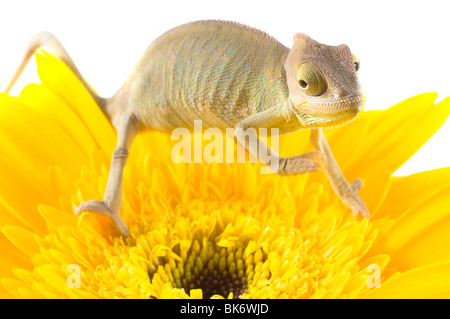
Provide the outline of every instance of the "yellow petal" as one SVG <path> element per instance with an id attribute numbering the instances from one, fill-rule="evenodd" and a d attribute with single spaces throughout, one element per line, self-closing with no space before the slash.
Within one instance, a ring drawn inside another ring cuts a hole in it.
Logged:
<path id="1" fill-rule="evenodd" d="M 0 93 L 0 105 L 2 105 L 0 116 L 0 142 L 3 149 L 7 152 L 3 155 L 12 162 L 18 168 L 23 171 L 32 179 L 41 182 L 45 179 L 45 174 L 41 173 L 47 171 L 47 167 L 51 165 L 57 165 L 69 172 L 78 175 L 82 162 L 83 155 L 73 141 L 54 121 L 23 104 L 16 99 Z"/>
<path id="2" fill-rule="evenodd" d="M 450 186 L 450 167 L 417 173 L 412 175 L 399 177 L 394 177 L 387 196 L 382 205 L 377 213 L 377 217 L 388 216 L 392 218 L 396 218 L 420 202 L 444 188 Z"/>
<path id="3" fill-rule="evenodd" d="M 34 253 L 38 252 L 39 248 L 34 238 L 34 233 L 31 232 L 23 228 L 14 226 L 6 226 L 2 228 L 2 233 L 18 248 L 22 251 L 28 256 L 32 256 Z"/>
<path id="4" fill-rule="evenodd" d="M 450 298 L 450 262 L 443 262 L 445 263 L 433 264 L 418 268 L 413 269 L 387 280 L 386 282 L 381 281 L 380 288 L 372 288 L 372 290 L 363 297 L 366 298 L 372 298 L 395 299 L 393 298 L 409 299 Z"/>
<path id="5" fill-rule="evenodd" d="M 19 98 L 22 103 L 26 104 L 29 108 L 37 111 L 39 115 L 50 119 L 59 125 L 62 130 L 66 132 L 69 137 L 74 140 L 75 143 L 87 160 L 87 156 L 91 148 L 94 147 L 101 148 L 97 144 L 89 129 L 74 110 L 63 100 L 47 87 L 43 85 L 31 84 L 25 87 L 22 91 Z"/>
<path id="6" fill-rule="evenodd" d="M 388 253 L 391 255 L 390 267 L 395 267 L 400 270 L 404 270 L 430 263 L 438 262 L 450 259 L 450 234 L 448 230 L 450 226 L 450 186 L 436 193 L 409 210 L 400 217 L 396 221 L 388 231 L 384 233 L 374 245 L 372 251 Z"/>
<path id="7" fill-rule="evenodd" d="M 436 131 L 445 121 L 450 111 L 450 98 L 447 98 L 436 105 L 432 105 L 437 96 L 434 92 L 415 96 L 400 103 L 383 112 L 379 119 L 373 120 L 370 114 L 362 114 L 361 119 L 368 118 L 371 125 L 367 133 L 366 139 L 359 149 L 355 150 L 349 161 L 348 165 L 352 167 L 353 174 L 362 177 L 371 174 L 375 174 L 380 170 L 394 172 L 414 154 Z"/>
<path id="8" fill-rule="evenodd" d="M 113 151 L 116 139 L 113 127 L 106 118 L 98 106 L 81 83 L 64 63 L 51 54 L 41 49 L 36 55 L 36 60 L 38 68 L 38 74 L 43 84 L 48 87 L 54 92 L 65 99 L 82 120 L 90 131 L 92 135 L 97 140 L 97 144 L 109 153 Z"/>
<path id="9" fill-rule="evenodd" d="M 76 218 L 74 214 L 69 214 L 66 212 L 60 211 L 50 206 L 40 205 L 38 208 L 39 212 L 46 222 L 50 232 L 55 231 L 58 227 L 66 225 L 76 225 Z"/>
<path id="10" fill-rule="evenodd" d="M 190 298 L 193 299 L 203 299 L 202 290 L 200 289 L 191 289 L 190 292 Z"/>

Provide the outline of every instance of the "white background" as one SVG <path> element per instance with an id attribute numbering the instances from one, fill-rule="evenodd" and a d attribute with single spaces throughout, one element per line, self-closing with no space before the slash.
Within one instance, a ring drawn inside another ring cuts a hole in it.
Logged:
<path id="1" fill-rule="evenodd" d="M 322 43 L 333 45 L 346 43 L 361 61 L 360 80 L 367 97 L 365 110 L 384 109 L 411 96 L 425 92 L 439 92 L 438 101 L 450 95 L 450 7 L 445 0 L 409 1 L 321 1 L 309 0 L 283 1 L 279 0 L 265 1 L 230 0 L 226 1 L 173 1 L 169 0 L 149 1 L 83 1 L 11 1 L 1 0 L 0 23 L 1 48 L 0 53 L 0 88 L 4 87 L 12 74 L 29 39 L 36 32 L 46 30 L 55 34 L 63 43 L 84 76 L 102 96 L 111 96 L 121 85 L 147 46 L 162 33 L 180 24 L 202 19 L 223 19 L 237 21 L 264 30 L 290 48 L 295 32 L 305 33 Z M 395 175 L 404 175 L 435 168 L 450 166 L 450 119 L 437 134 L 405 165 Z M 33 60 L 12 93 L 17 95 L 26 83 L 38 81 Z"/>

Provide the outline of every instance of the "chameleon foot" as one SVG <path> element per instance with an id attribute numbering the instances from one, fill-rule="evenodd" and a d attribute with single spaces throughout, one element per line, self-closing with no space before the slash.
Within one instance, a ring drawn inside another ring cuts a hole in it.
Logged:
<path id="1" fill-rule="evenodd" d="M 365 204 L 357 192 L 362 188 L 362 183 L 361 179 L 357 178 L 350 186 L 346 193 L 341 197 L 342 201 L 352 210 L 354 218 L 359 214 L 364 218 L 370 218 L 370 214 Z"/>
<path id="2" fill-rule="evenodd" d="M 75 214 L 78 215 L 84 212 L 92 212 L 107 216 L 111 218 L 120 233 L 124 236 L 128 237 L 129 233 L 128 229 L 119 212 L 119 211 L 115 212 L 111 210 L 109 206 L 104 202 L 95 200 L 92 200 L 81 203 L 75 210 Z"/>
<path id="3" fill-rule="evenodd" d="M 280 164 L 278 174 L 283 175 L 294 175 L 311 172 L 319 171 L 318 167 L 320 166 L 319 160 L 323 154 L 319 151 L 314 151 L 309 153 L 296 156 L 288 158 L 280 158 Z"/>

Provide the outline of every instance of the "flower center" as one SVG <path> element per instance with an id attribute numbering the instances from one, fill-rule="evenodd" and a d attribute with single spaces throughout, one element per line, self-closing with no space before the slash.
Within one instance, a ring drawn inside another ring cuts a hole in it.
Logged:
<path id="1" fill-rule="evenodd" d="M 235 263 L 228 264 L 225 259 L 219 258 L 213 258 L 208 261 L 207 267 L 199 266 L 201 263 L 201 257 L 197 257 L 195 262 L 196 266 L 190 268 L 190 263 L 186 265 L 186 273 L 185 277 L 174 282 L 174 288 L 182 288 L 186 291 L 189 291 L 193 289 L 202 289 L 203 297 L 206 298 L 210 298 L 214 295 L 220 295 L 226 297 L 231 293 L 237 297 L 246 291 L 248 283 L 248 278 L 244 275 L 243 271 L 237 271 Z M 219 254 L 214 255 L 219 257 Z"/>
<path id="2" fill-rule="evenodd" d="M 263 252 L 258 248 L 251 252 L 247 249 L 230 247 L 231 248 L 224 248 L 207 241 L 206 247 L 200 247 L 199 241 L 194 241 L 189 250 L 180 253 L 180 260 L 171 258 L 158 266 L 156 273 L 148 273 L 152 280 L 156 274 L 162 278 L 167 278 L 171 283 L 173 288 L 183 289 L 187 294 L 193 289 L 201 289 L 203 298 L 210 298 L 215 295 L 219 295 L 226 298 L 232 293 L 233 298 L 237 298 L 247 291 L 248 288 L 254 278 L 255 270 L 261 268 L 265 258 Z"/>

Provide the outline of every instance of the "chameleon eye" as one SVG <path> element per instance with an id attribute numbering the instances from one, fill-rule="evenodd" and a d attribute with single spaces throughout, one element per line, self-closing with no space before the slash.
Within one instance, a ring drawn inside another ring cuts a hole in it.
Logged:
<path id="1" fill-rule="evenodd" d="M 358 72 L 360 68 L 360 62 L 358 58 L 352 53 L 352 59 L 353 57 L 355 71 Z"/>
<path id="2" fill-rule="evenodd" d="M 316 96 L 320 95 L 324 93 L 327 87 L 325 78 L 318 68 L 311 63 L 305 62 L 300 65 L 297 78 L 301 89 L 306 93 L 310 95 Z"/>

